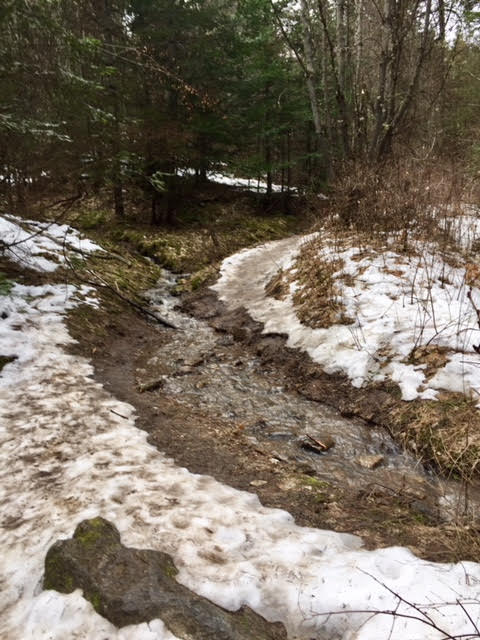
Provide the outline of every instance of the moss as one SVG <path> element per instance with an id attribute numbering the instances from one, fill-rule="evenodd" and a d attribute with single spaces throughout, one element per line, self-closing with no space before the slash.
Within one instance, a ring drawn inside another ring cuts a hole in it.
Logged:
<path id="1" fill-rule="evenodd" d="M 331 485 L 327 481 L 321 480 L 313 476 L 305 475 L 301 477 L 301 484 L 312 489 L 312 495 L 313 501 L 319 504 L 324 504 L 332 501 Z"/>
<path id="2" fill-rule="evenodd" d="M 304 475 L 301 479 L 302 484 L 305 485 L 310 486 L 316 489 L 321 490 L 329 489 L 331 485 L 326 481 L 321 480 L 313 476 Z"/>
<path id="3" fill-rule="evenodd" d="M 73 537 L 77 541 L 85 548 L 90 548 L 95 546 L 99 540 L 105 540 L 106 537 L 110 537 L 114 543 L 119 543 L 120 539 L 118 532 L 101 517 L 96 517 L 80 524 L 76 529 Z"/>
<path id="4" fill-rule="evenodd" d="M 173 579 L 178 575 L 178 570 L 173 563 L 169 562 L 165 565 L 164 571 L 166 576 Z"/>
<path id="5" fill-rule="evenodd" d="M 90 592 L 85 594 L 86 599 L 89 600 L 96 612 L 101 614 L 103 609 L 100 596 L 97 592 Z"/>
<path id="6" fill-rule="evenodd" d="M 217 268 L 214 266 L 208 266 L 195 272 L 190 278 L 180 280 L 175 288 L 173 294 L 180 295 L 185 292 L 195 291 L 209 281 L 212 281 L 217 274 Z"/>
<path id="7" fill-rule="evenodd" d="M 1 295 L 5 296 L 9 294 L 14 285 L 14 282 L 6 278 L 5 274 L 1 272 L 0 273 L 0 295 Z"/>
<path id="8" fill-rule="evenodd" d="M 72 593 L 76 587 L 74 578 L 66 571 L 64 562 L 59 549 L 55 544 L 48 552 L 45 561 L 45 572 L 43 588 L 47 590 L 50 589 L 58 591 L 62 593 Z"/>
<path id="9" fill-rule="evenodd" d="M 77 223 L 80 229 L 85 230 L 91 230 L 96 228 L 104 224 L 107 220 L 109 216 L 108 212 L 104 210 L 93 209 L 91 210 L 85 210 L 80 212 L 78 216 Z"/>

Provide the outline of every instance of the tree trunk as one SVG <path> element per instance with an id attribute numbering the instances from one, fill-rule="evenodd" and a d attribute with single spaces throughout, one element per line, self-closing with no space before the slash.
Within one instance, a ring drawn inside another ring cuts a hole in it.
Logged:
<path id="1" fill-rule="evenodd" d="M 115 216 L 119 218 L 123 218 L 125 214 L 124 204 L 123 187 L 121 181 L 116 181 L 113 187 L 114 208 Z"/>

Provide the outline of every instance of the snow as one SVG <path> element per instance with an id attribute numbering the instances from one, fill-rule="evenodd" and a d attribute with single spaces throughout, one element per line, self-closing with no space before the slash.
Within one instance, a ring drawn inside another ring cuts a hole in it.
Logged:
<path id="1" fill-rule="evenodd" d="M 177 466 L 147 442 L 147 434 L 135 427 L 134 408 L 115 399 L 93 379 L 93 368 L 87 360 L 66 352 L 72 341 L 64 322 L 65 313 L 86 296 L 91 301 L 91 291 L 56 285 L 36 287 L 14 286 L 8 295 L 0 296 L 0 353 L 19 357 L 3 368 L 0 377 L 0 473 L 1 477 L 0 520 L 0 637 L 4 640 L 57 640 L 94 638 L 132 640 L 174 640 L 159 620 L 118 630 L 97 614 L 78 591 L 68 595 L 42 590 L 43 561 L 50 546 L 59 538 L 70 537 L 80 520 L 100 515 L 114 522 L 128 546 L 161 550 L 171 554 L 179 570 L 178 580 L 188 587 L 230 610 L 246 604 L 271 620 L 281 620 L 286 624 L 290 638 L 342 638 L 346 640 L 399 640 L 434 639 L 446 636 L 415 619 L 374 613 L 388 610 L 425 619 L 427 615 L 450 634 L 473 633 L 473 624 L 456 601 L 461 600 L 475 623 L 480 617 L 480 565 L 466 562 L 453 565 L 431 563 L 418 559 L 406 549 L 392 548 L 366 552 L 357 536 L 296 526 L 288 512 L 263 507 L 255 494 L 232 489 L 208 476 L 195 475 Z M 425 615 L 393 594 L 398 593 L 425 610 Z M 292 245 L 283 240 L 285 250 L 292 251 Z M 267 261 L 266 270 L 276 268 Z M 245 291 L 251 284 L 243 281 Z"/>
<path id="2" fill-rule="evenodd" d="M 218 171 L 207 171 L 207 177 L 210 181 L 231 186 L 258 193 L 266 193 L 267 189 L 267 184 L 264 180 L 239 178 L 227 173 L 222 173 Z M 195 175 L 195 170 L 188 168 L 178 170 L 178 174 L 183 176 L 190 175 Z M 272 184 L 272 192 L 282 192 L 282 186 L 277 184 Z M 297 190 L 291 187 L 290 192 L 294 192 Z"/>
<path id="3" fill-rule="evenodd" d="M 466 212 L 462 215 L 452 216 L 445 216 L 439 220 L 441 228 L 445 229 L 453 239 L 457 245 L 466 251 L 471 251 L 474 247 L 476 242 L 480 237 L 480 219 L 478 216 L 478 209 L 473 207 L 464 208 L 471 213 Z"/>
<path id="4" fill-rule="evenodd" d="M 230 308 L 244 306 L 255 320 L 264 323 L 264 333 L 286 333 L 289 347 L 302 349 L 329 374 L 342 374 L 348 376 L 354 386 L 391 379 L 399 385 L 404 400 L 435 398 L 439 390 L 458 391 L 477 397 L 480 393 L 480 356 L 473 348 L 480 340 L 476 313 L 467 295 L 464 268 L 449 266 L 430 244 L 420 247 L 417 254 L 409 256 L 388 250 L 380 251 L 371 247 L 362 252 L 356 247 L 340 247 L 325 233 L 317 253 L 324 262 L 340 260 L 343 266 L 333 274 L 339 301 L 343 303 L 346 316 L 352 319 L 352 324 L 336 324 L 324 329 L 312 329 L 299 321 L 292 297 L 300 285 L 294 282 L 286 299 L 278 300 L 266 296 L 265 286 L 280 269 L 287 270 L 291 268 L 303 244 L 319 237 L 314 235 L 275 242 L 238 253 L 223 262 L 219 281 L 212 287 Z M 446 352 L 447 362 L 429 379 L 426 374 L 425 364 L 408 362 L 413 349 L 424 346 L 436 347 Z M 480 306 L 480 290 L 473 286 L 472 293 L 476 306 Z"/>
<path id="5" fill-rule="evenodd" d="M 38 271 L 49 272 L 55 271 L 61 264 L 65 264 L 68 256 L 72 250 L 81 255 L 102 250 L 98 246 L 89 240 L 81 237 L 79 233 L 67 225 L 24 220 L 14 216 L 1 216 L 0 221 L 0 253 L 2 249 L 7 257 L 21 265 Z"/>

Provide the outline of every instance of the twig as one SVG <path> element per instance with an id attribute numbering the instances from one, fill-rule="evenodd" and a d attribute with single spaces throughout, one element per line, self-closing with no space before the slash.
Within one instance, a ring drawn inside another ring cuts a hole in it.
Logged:
<path id="1" fill-rule="evenodd" d="M 467 293 L 467 297 L 470 301 L 475 312 L 476 312 L 477 318 L 477 322 L 480 328 L 480 310 L 476 305 L 473 299 L 472 292 L 472 287 L 470 287 Z M 472 343 L 472 347 L 475 351 L 475 352 L 480 354 L 480 344 L 478 345 L 473 345 Z"/>
<path id="2" fill-rule="evenodd" d="M 88 280 L 83 278 L 78 278 L 86 283 L 96 287 L 100 286 L 110 291 L 123 301 L 127 303 L 135 309 L 143 314 L 159 323 L 167 328 L 178 330 L 177 326 L 160 316 L 154 313 L 142 305 L 133 300 L 122 293 L 121 293 L 119 289 L 114 287 L 101 278 L 98 274 L 90 270 L 87 270 L 98 280 L 97 282 Z"/>
<path id="3" fill-rule="evenodd" d="M 127 420 L 129 419 L 128 417 L 123 415 L 112 409 L 110 409 L 110 412 L 122 418 Z"/>
<path id="4" fill-rule="evenodd" d="M 154 320 L 167 328 L 178 330 L 177 326 L 160 316 L 154 313 L 147 308 L 122 293 L 119 288 L 117 282 L 115 287 L 111 285 L 95 272 L 90 269 L 85 270 L 96 280 L 89 280 L 79 275 L 78 271 L 69 259 L 66 250 L 65 241 L 64 243 L 64 253 L 65 261 L 78 280 L 93 287 L 101 287 L 106 289 L 141 313 Z"/>

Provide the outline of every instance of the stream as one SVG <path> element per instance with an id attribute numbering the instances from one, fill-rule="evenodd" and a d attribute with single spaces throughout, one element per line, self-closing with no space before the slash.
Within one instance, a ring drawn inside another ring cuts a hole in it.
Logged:
<path id="1" fill-rule="evenodd" d="M 385 430 L 368 425 L 360 419 L 346 418 L 329 406 L 308 400 L 295 392 L 285 390 L 276 380 L 262 372 L 257 359 L 246 352 L 240 358 L 233 339 L 227 334 L 215 332 L 205 321 L 196 319 L 177 310 L 178 299 L 171 293 L 180 277 L 166 272 L 157 287 L 145 293 L 153 312 L 177 326 L 177 330 L 170 333 L 168 342 L 150 357 L 147 367 L 161 378 L 163 391 L 185 405 L 196 406 L 217 416 L 236 422 L 253 444 L 266 444 L 279 462 L 293 462 L 306 468 L 320 480 L 342 488 L 368 491 L 377 486 L 396 494 L 409 497 L 413 508 L 450 521 L 466 515 L 476 517 L 479 512 L 480 492 L 470 487 L 467 501 L 464 488 L 460 482 L 439 478 L 424 469 L 414 456 L 402 450 Z M 320 453 L 309 448 L 315 440 L 329 448 Z"/>

